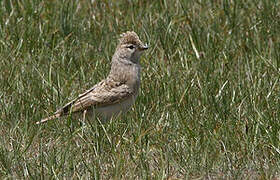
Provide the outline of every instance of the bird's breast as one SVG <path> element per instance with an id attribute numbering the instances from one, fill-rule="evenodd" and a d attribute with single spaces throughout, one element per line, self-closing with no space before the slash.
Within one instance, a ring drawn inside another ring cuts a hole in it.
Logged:
<path id="1" fill-rule="evenodd" d="M 135 65 L 135 66 L 130 67 L 128 71 L 127 69 L 128 74 L 127 72 L 126 77 L 126 84 L 132 88 L 134 90 L 132 91 L 136 91 L 138 92 L 139 87 L 140 89 L 140 84 L 141 78 L 140 73 L 141 69 L 139 65 Z"/>
<path id="2" fill-rule="evenodd" d="M 128 111 L 132 106 L 133 105 L 138 94 L 135 94 L 133 95 L 127 99 L 125 99 L 125 100 L 115 104 L 106 106 L 104 107 L 100 107 L 96 109 L 95 110 L 96 113 L 101 115 L 102 117 L 106 119 L 110 119 L 112 116 L 117 115 L 120 113 L 124 113 Z"/>

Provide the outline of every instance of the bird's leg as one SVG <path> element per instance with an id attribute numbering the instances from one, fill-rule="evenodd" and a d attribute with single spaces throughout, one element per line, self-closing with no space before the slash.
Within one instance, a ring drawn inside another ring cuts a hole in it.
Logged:
<path id="1" fill-rule="evenodd" d="M 85 122 L 87 110 L 84 110 L 83 113 L 83 124 Z"/>
<path id="2" fill-rule="evenodd" d="M 82 129 L 82 135 L 83 137 L 84 128 L 83 128 L 85 124 L 86 116 L 87 110 L 84 110 L 83 113 L 81 125 Z"/>

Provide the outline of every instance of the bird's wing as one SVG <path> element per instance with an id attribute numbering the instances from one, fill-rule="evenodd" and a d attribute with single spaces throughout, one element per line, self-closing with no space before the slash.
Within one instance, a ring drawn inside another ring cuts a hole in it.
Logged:
<path id="1" fill-rule="evenodd" d="M 126 84 L 118 83 L 113 83 L 110 81 L 102 81 L 96 85 L 92 88 L 88 90 L 84 93 L 79 95 L 76 99 L 68 103 L 60 109 L 56 111 L 54 115 L 41 120 L 41 121 L 37 122 L 37 124 L 66 115 L 70 113 L 74 113 L 86 110 L 92 107 L 100 107 L 115 104 L 124 100 L 130 97 L 133 93 L 133 92 Z"/>
<path id="2" fill-rule="evenodd" d="M 132 91 L 131 90 L 127 85 L 123 84 L 122 85 L 108 89 L 102 89 L 93 91 L 86 94 L 86 95 L 79 98 L 72 104 L 70 104 L 70 108 L 68 107 L 69 105 L 62 108 L 64 113 L 68 114 L 67 113 L 71 112 L 73 113 L 85 110 L 91 107 L 103 107 L 108 105 L 112 105 L 120 102 L 128 98 L 132 95 Z"/>

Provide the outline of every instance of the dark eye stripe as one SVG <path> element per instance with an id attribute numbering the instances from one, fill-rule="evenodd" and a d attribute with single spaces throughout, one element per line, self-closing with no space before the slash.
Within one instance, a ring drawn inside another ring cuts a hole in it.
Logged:
<path id="1" fill-rule="evenodd" d="M 133 49 L 134 47 L 134 45 L 130 45 L 126 48 Z"/>

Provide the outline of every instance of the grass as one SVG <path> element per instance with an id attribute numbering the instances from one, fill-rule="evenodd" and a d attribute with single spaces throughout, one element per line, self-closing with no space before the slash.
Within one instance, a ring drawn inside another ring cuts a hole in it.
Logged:
<path id="1" fill-rule="evenodd" d="M 261 0 L 246 2 L 240 0 L 232 1 L 106 1 L 46 1 L 30 0 L 16 1 L 2 0 L 0 4 L 0 173 L 1 179 L 127 179 L 268 179 L 279 178 L 280 168 L 280 125 L 279 121 L 280 115 L 280 36 L 280 2 Z M 111 57 L 117 44 L 118 34 L 128 30 L 135 30 L 144 42 L 150 44 L 151 48 L 142 58 L 142 79 L 141 92 L 132 110 L 125 115 L 105 124 L 95 121 L 83 123 L 64 118 L 38 126 L 34 122 L 51 114 L 58 108 L 105 77 L 109 70 Z"/>

